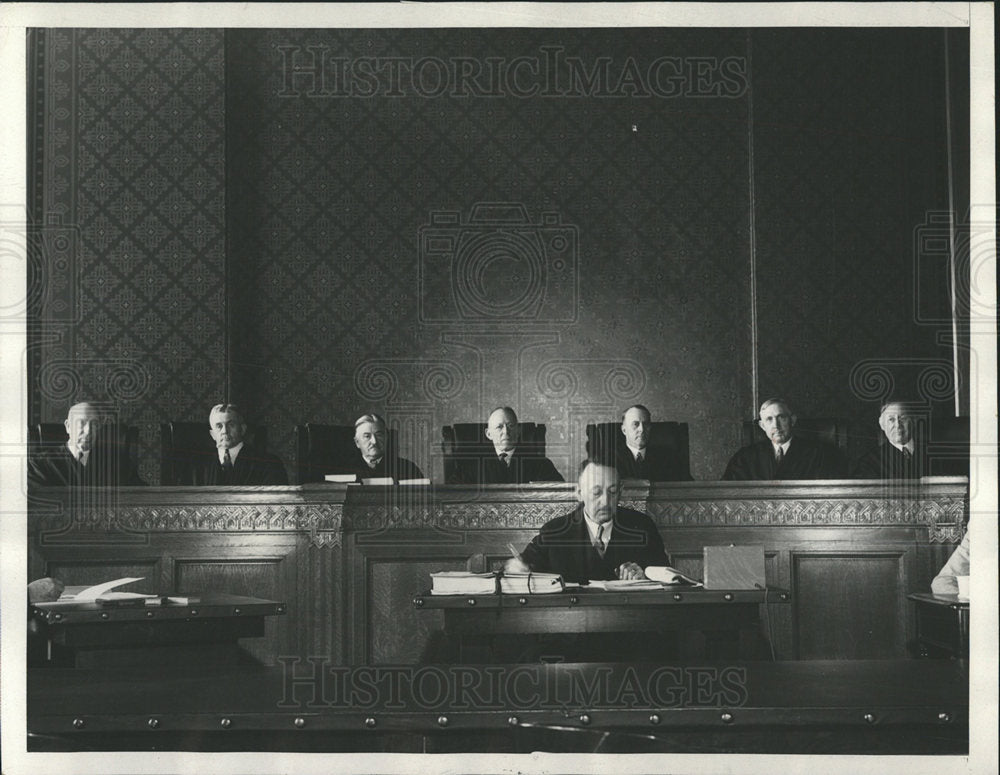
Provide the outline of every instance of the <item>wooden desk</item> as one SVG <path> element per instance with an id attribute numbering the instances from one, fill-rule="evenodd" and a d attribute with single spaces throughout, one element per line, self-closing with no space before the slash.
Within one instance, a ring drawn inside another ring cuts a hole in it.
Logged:
<path id="1" fill-rule="evenodd" d="M 31 609 L 50 644 L 49 652 L 63 650 L 73 664 L 82 666 L 119 665 L 137 659 L 150 659 L 148 649 L 157 649 L 157 659 L 174 659 L 205 658 L 209 651 L 224 658 L 234 654 L 238 639 L 264 636 L 265 617 L 285 614 L 285 604 L 275 601 L 217 593 L 201 595 L 199 602 L 186 605 L 173 604 L 151 607 L 106 607 L 93 602 L 74 602 L 56 603 Z"/>
<path id="2" fill-rule="evenodd" d="M 960 600 L 956 594 L 942 595 L 927 593 L 917 593 L 909 595 L 909 600 L 914 601 L 916 613 L 917 642 L 921 657 L 942 656 L 968 659 L 969 655 L 969 623 L 970 609 L 968 600 Z"/>
<path id="3" fill-rule="evenodd" d="M 942 660 L 743 662 L 682 668 L 660 664 L 545 664 L 472 667 L 451 665 L 339 668 L 320 661 L 299 661 L 281 668 L 228 669 L 209 672 L 149 670 L 31 670 L 27 682 L 28 750 L 105 750 L 456 751 L 523 752 L 527 751 L 837 753 L 966 753 L 968 749 L 968 675 L 962 662 Z"/>
<path id="4" fill-rule="evenodd" d="M 29 578 L 55 576 L 72 585 L 125 576 L 156 578 L 158 590 L 209 589 L 286 601 L 289 608 L 279 627 L 270 619 L 264 637 L 245 644 L 259 660 L 273 663 L 279 655 L 328 655 L 341 664 L 396 664 L 424 662 L 432 635 L 443 627 L 443 612 L 421 613 L 410 604 L 415 591 L 427 586 L 431 571 L 464 569 L 471 554 L 484 554 L 487 564 L 506 560 L 508 541 L 522 548 L 546 521 L 573 510 L 576 502 L 571 483 L 513 486 L 352 487 L 330 484 L 281 487 L 166 487 L 122 488 L 101 508 L 57 490 L 34 492 L 28 506 Z M 915 634 L 914 608 L 907 594 L 928 587 L 964 533 L 966 479 L 922 481 L 718 482 L 624 483 L 621 504 L 649 513 L 660 531 L 675 567 L 690 576 L 701 577 L 704 545 L 763 545 L 767 585 L 793 590 L 792 604 L 770 606 L 775 649 L 779 659 L 887 659 L 904 657 Z"/>
<path id="5" fill-rule="evenodd" d="M 674 639 L 664 639 L 666 658 L 705 659 L 764 659 L 766 655 L 761 648 L 760 607 L 765 603 L 791 602 L 787 590 L 739 590 L 725 591 L 680 587 L 631 592 L 610 591 L 580 587 L 553 594 L 527 595 L 433 595 L 428 592 L 414 597 L 412 605 L 419 610 L 443 610 L 445 634 L 459 641 L 459 662 L 467 662 L 470 643 L 484 636 L 520 634 L 591 633 L 673 633 L 696 631 L 705 635 L 706 643 L 703 649 L 677 644 Z M 596 661 L 607 660 L 609 656 L 599 656 Z"/>

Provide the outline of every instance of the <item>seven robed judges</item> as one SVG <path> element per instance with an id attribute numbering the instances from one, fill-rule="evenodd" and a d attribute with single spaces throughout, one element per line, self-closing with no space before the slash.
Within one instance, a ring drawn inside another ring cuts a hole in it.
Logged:
<path id="1" fill-rule="evenodd" d="M 109 432 L 108 414 L 89 401 L 72 405 L 64 423 L 68 437 L 65 447 L 34 449 L 28 463 L 28 483 L 32 487 L 143 485 L 116 434 Z M 789 480 L 845 478 L 847 460 L 835 446 L 795 434 L 796 416 L 785 399 L 769 399 L 761 405 L 758 424 L 769 439 L 738 450 L 730 459 L 722 478 L 726 480 Z M 216 446 L 216 455 L 200 456 L 190 471 L 193 485 L 283 485 L 289 482 L 280 458 L 245 442 L 247 426 L 236 404 L 224 403 L 211 408 L 208 430 Z M 484 433 L 494 450 L 451 478 L 448 483 L 511 484 L 564 480 L 551 461 L 529 445 L 520 445 L 520 428 L 515 411 L 507 406 L 494 409 L 488 417 Z M 882 406 L 878 422 L 886 440 L 858 459 L 851 473 L 856 478 L 919 478 L 927 473 L 925 448 L 917 434 L 915 416 L 909 404 L 896 400 Z M 652 431 L 651 412 L 642 405 L 632 405 L 622 414 L 621 437 L 613 456 L 620 479 L 667 481 L 686 479 L 676 462 L 648 444 Z M 356 462 L 348 467 L 361 478 L 423 479 L 422 471 L 411 461 L 387 449 L 386 422 L 377 414 L 364 414 L 355 423 Z"/>

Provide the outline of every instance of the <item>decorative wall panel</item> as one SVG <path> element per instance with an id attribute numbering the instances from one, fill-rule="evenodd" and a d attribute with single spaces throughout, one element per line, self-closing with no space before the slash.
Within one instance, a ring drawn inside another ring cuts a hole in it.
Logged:
<path id="1" fill-rule="evenodd" d="M 207 418 L 208 409 L 225 395 L 225 124 L 224 41 L 221 31 L 173 29 L 55 30 L 33 31 L 41 41 L 43 78 L 33 94 L 44 115 L 35 168 L 40 192 L 32 216 L 37 223 L 66 230 L 72 236 L 67 288 L 41 312 L 41 335 L 31 343 L 33 416 L 44 421 L 62 420 L 70 404 L 87 398 L 116 406 L 125 420 L 141 427 L 140 474 L 150 484 L 158 480 L 158 423 L 171 419 Z M 56 314 L 55 300 L 74 314 Z"/>

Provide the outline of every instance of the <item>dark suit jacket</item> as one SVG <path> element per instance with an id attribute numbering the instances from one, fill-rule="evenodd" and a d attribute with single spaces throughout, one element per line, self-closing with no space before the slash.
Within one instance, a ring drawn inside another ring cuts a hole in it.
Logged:
<path id="1" fill-rule="evenodd" d="M 226 481 L 223 468 L 220 462 L 216 451 L 205 455 L 192 466 L 192 484 L 221 486 L 234 485 L 285 485 L 289 483 L 283 463 L 277 456 L 244 443 L 234 463 L 231 479 Z"/>
<path id="2" fill-rule="evenodd" d="M 391 477 L 397 481 L 404 479 L 419 479 L 424 477 L 420 469 L 410 460 L 396 456 L 384 455 L 375 468 L 370 468 L 359 451 L 352 469 L 344 473 L 356 473 L 359 478 L 374 478 Z"/>
<path id="3" fill-rule="evenodd" d="M 67 446 L 36 450 L 29 458 L 27 475 L 29 488 L 42 487 L 62 487 L 95 486 L 103 487 L 144 485 L 135 468 L 124 452 L 114 447 L 95 444 L 88 457 L 88 466 L 83 466 L 75 459 Z"/>
<path id="4" fill-rule="evenodd" d="M 927 464 L 925 452 L 918 442 L 914 447 L 914 454 L 908 459 L 891 443 L 886 441 L 868 451 L 856 461 L 852 474 L 853 478 L 872 479 L 905 479 L 918 478 L 927 474 Z"/>
<path id="5" fill-rule="evenodd" d="M 614 579 L 616 569 L 625 562 L 635 562 L 643 568 L 653 565 L 669 565 L 661 537 L 651 518 L 646 514 L 623 507 L 618 508 L 611 537 L 603 559 L 594 547 L 584 520 L 583 505 L 579 503 L 575 511 L 547 522 L 522 553 L 523 560 L 533 571 L 559 573 L 565 580 L 578 582 L 590 579 Z"/>
<path id="6" fill-rule="evenodd" d="M 522 484 L 532 482 L 563 482 L 563 478 L 550 460 L 546 457 L 540 455 L 526 454 L 516 448 L 509 465 L 501 462 L 496 454 L 489 454 L 470 462 L 470 468 L 477 465 L 478 479 L 467 483 L 495 484 Z"/>
<path id="7" fill-rule="evenodd" d="M 780 465 L 775 463 L 773 444 L 768 440 L 738 450 L 731 458 L 723 475 L 723 480 L 790 480 L 847 478 L 846 460 L 837 448 L 825 443 L 793 435 L 791 443 Z"/>
<path id="8" fill-rule="evenodd" d="M 620 479 L 642 479 L 652 481 L 687 481 L 691 478 L 683 471 L 677 461 L 667 456 L 662 449 L 655 447 L 648 447 L 644 452 L 644 458 L 641 463 L 637 462 L 631 450 L 625 445 L 621 443 L 616 450 L 616 465 Z"/>

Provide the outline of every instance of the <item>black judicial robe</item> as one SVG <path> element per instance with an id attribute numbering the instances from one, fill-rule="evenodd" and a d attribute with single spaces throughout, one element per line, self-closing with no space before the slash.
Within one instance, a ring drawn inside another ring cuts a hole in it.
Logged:
<path id="1" fill-rule="evenodd" d="M 478 464 L 478 480 L 467 483 L 496 484 L 523 484 L 531 482 L 563 482 L 563 478 L 550 460 L 542 455 L 523 454 L 516 449 L 511 457 L 509 466 L 500 460 L 498 455 L 490 454 L 469 463 Z"/>
<path id="2" fill-rule="evenodd" d="M 193 485 L 212 486 L 287 485 L 288 481 L 286 471 L 282 462 L 277 456 L 244 443 L 234 462 L 233 471 L 228 481 L 216 451 L 195 461 L 192 467 Z"/>
<path id="3" fill-rule="evenodd" d="M 829 479 L 847 478 L 847 467 L 846 460 L 837 448 L 825 443 L 797 436 L 793 436 L 787 451 L 780 464 L 775 461 L 773 444 L 768 440 L 738 450 L 731 458 L 723 475 L 722 480 L 740 480 L 745 481 Z"/>
<path id="4" fill-rule="evenodd" d="M 370 467 L 360 452 L 352 469 L 343 473 L 354 473 L 360 478 L 378 478 L 391 477 L 397 481 L 405 479 L 420 479 L 425 478 L 419 468 L 410 460 L 396 456 L 384 455 L 374 468 Z"/>
<path id="5" fill-rule="evenodd" d="M 64 445 L 58 448 L 45 448 L 35 451 L 29 458 L 27 470 L 28 488 L 45 487 L 95 487 L 140 486 L 145 484 L 123 450 L 114 445 L 95 444 L 88 457 L 88 463 L 85 467 L 75 459 L 68 447 Z"/>
<path id="6" fill-rule="evenodd" d="M 616 468 L 621 479 L 641 479 L 651 481 L 688 481 L 692 478 L 684 471 L 678 461 L 669 456 L 661 449 L 654 447 L 648 447 L 644 452 L 644 457 L 641 463 L 636 460 L 631 450 L 625 445 L 620 445 L 616 451 Z"/>
<path id="7" fill-rule="evenodd" d="M 856 461 L 852 474 L 853 478 L 872 479 L 912 479 L 927 475 L 927 463 L 925 451 L 920 444 L 915 444 L 914 453 L 908 458 L 892 444 L 886 441 L 869 450 Z"/>
<path id="8" fill-rule="evenodd" d="M 662 539 L 652 519 L 646 514 L 619 506 L 614 521 L 614 528 L 603 559 L 593 545 L 585 521 L 583 505 L 579 504 L 574 512 L 549 520 L 522 553 L 522 560 L 534 571 L 561 574 L 565 581 L 581 582 L 590 579 L 608 580 L 616 578 L 615 571 L 624 562 L 635 562 L 641 567 L 669 565 Z"/>

